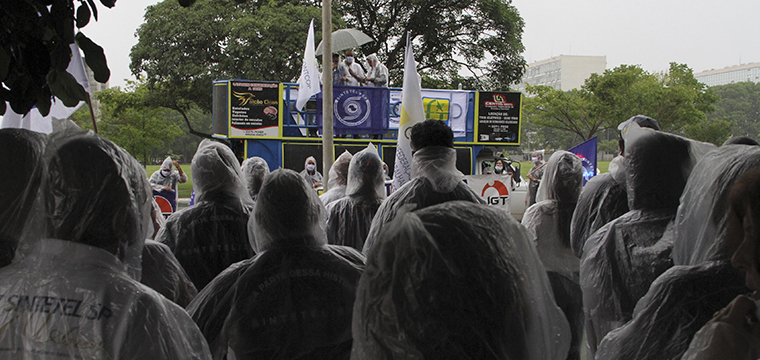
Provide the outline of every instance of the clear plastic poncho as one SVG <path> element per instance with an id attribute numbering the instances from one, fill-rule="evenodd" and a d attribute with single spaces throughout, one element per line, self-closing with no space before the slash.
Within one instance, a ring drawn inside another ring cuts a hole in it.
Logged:
<path id="1" fill-rule="evenodd" d="M 43 153 L 45 149 L 46 136 L 39 133 L 23 129 L 8 128 L 0 130 L 0 165 L 4 170 L 0 175 L 0 208 L 0 268 L 9 265 L 12 261 L 28 216 L 32 210 L 41 180 L 43 171 Z"/>
<path id="2" fill-rule="evenodd" d="M 545 190 L 538 192 L 545 198 L 529 207 L 523 216 L 522 223 L 527 229 L 535 245 L 540 259 L 545 268 L 556 303 L 562 310 L 569 323 L 572 336 L 569 358 L 578 358 L 580 354 L 580 345 L 583 334 L 583 322 L 582 295 L 578 276 L 580 261 L 575 255 L 570 246 L 570 223 L 575 205 L 583 187 L 583 168 L 581 160 L 576 155 L 566 151 L 557 151 L 548 159 L 541 185 Z"/>
<path id="3" fill-rule="evenodd" d="M 247 225 L 253 204 L 244 181 L 239 163 L 230 149 L 223 144 L 206 139 L 200 143 L 191 165 L 196 201 L 195 205 L 181 210 L 171 215 L 157 235 L 156 240 L 169 246 L 196 287 L 200 289 L 231 264 L 251 257 L 254 253 L 248 240 Z"/>
<path id="4" fill-rule="evenodd" d="M 184 269 L 169 248 L 165 245 L 152 240 L 146 240 L 143 248 L 142 261 L 141 283 L 155 290 L 170 300 L 182 307 L 186 307 L 197 294 L 197 290 Z"/>
<path id="5" fill-rule="evenodd" d="M 246 182 L 249 194 L 252 200 L 256 199 L 260 190 L 264 177 L 270 173 L 269 166 L 265 159 L 256 156 L 245 159 L 241 165 L 241 170 Z"/>
<path id="6" fill-rule="evenodd" d="M 181 176 L 178 170 L 173 170 L 173 161 L 170 157 L 166 157 L 159 169 L 150 176 L 150 184 L 155 188 L 160 188 L 167 186 L 176 192 L 177 188 L 177 183 L 183 183 L 187 181 L 187 175 L 183 172 Z M 164 171 L 169 172 L 168 177 L 163 174 Z"/>
<path id="7" fill-rule="evenodd" d="M 314 187 L 315 183 L 323 183 L 323 177 L 321 173 L 317 170 L 316 163 L 316 159 L 312 156 L 310 156 L 305 159 L 304 164 L 304 169 L 299 174 L 305 179 L 306 179 L 310 186 Z M 313 173 L 309 173 L 308 168 L 307 170 L 307 165 L 310 160 L 314 162 L 315 166 Z"/>
<path id="8" fill-rule="evenodd" d="M 51 136 L 45 155 L 46 172 L 43 176 L 37 212 L 29 224 L 38 231 L 25 234 L 19 249 L 26 255 L 0 271 L 1 320 L 5 329 L 0 335 L 0 357 L 7 359 L 210 359 L 209 350 L 200 332 L 184 310 L 139 282 L 140 257 L 144 241 L 151 228 L 149 216 L 151 195 L 147 175 L 141 165 L 124 150 L 94 133 L 69 129 Z"/>
<path id="9" fill-rule="evenodd" d="M 349 173 L 349 167 L 351 162 L 352 156 L 348 151 L 344 151 L 336 160 L 330 168 L 328 180 L 328 191 L 321 195 L 320 199 L 323 203 L 326 206 L 335 201 L 342 198 L 346 195 L 346 186 Z"/>
<path id="10" fill-rule="evenodd" d="M 361 252 L 374 215 L 385 198 L 384 176 L 382 162 L 374 146 L 370 143 L 367 148 L 357 153 L 351 160 L 348 177 L 348 184 L 346 190 L 348 196 L 333 202 L 327 207 L 328 217 L 326 228 L 328 243 L 332 244 L 349 246 Z"/>
<path id="11" fill-rule="evenodd" d="M 290 170 L 278 169 L 265 178 L 250 224 L 256 236 L 258 254 L 254 258 L 234 264 L 211 282 L 188 307 L 189 312 L 198 324 L 208 341 L 215 359 L 233 356 L 238 359 L 254 358 L 277 359 L 340 359 L 348 357 L 351 346 L 351 317 L 357 282 L 364 268 L 364 257 L 355 250 L 341 246 L 327 245 L 325 241 L 323 207 L 315 192 L 298 174 Z"/>
<path id="12" fill-rule="evenodd" d="M 577 257 L 582 258 L 583 248 L 588 238 L 595 232 L 604 225 L 629 211 L 628 204 L 625 179 L 626 175 L 624 159 L 621 155 L 610 161 L 609 172 L 594 176 L 584 186 L 576 206 L 571 223 L 571 245 Z"/>
<path id="13" fill-rule="evenodd" d="M 404 358 L 413 359 L 548 359 L 565 360 L 570 338 L 567 322 L 554 302 L 545 272 L 525 229 L 505 212 L 484 205 L 461 201 L 453 201 L 410 212 L 414 205 L 407 205 L 380 235 L 381 239 L 370 251 L 366 270 L 360 279 L 354 314 L 352 359 L 371 360 Z"/>
<path id="14" fill-rule="evenodd" d="M 609 333 L 604 339 L 599 349 L 599 358 L 632 359 L 679 359 L 689 346 L 693 336 L 712 316 L 739 295 L 750 291 L 744 284 L 744 276 L 731 265 L 730 260 L 738 245 L 726 241 L 728 198 L 731 186 L 744 174 L 760 166 L 760 148 L 743 145 L 727 145 L 708 154 L 696 165 L 683 193 L 674 227 L 674 258 L 682 258 L 681 262 L 658 277 L 636 306 L 632 320 L 624 326 Z"/>
<path id="15" fill-rule="evenodd" d="M 673 242 L 672 233 L 665 233 L 675 216 L 681 194 L 694 165 L 710 146 L 684 138 L 631 124 L 624 135 L 626 145 L 627 191 L 630 211 L 602 227 L 589 238 L 584 247 L 580 273 L 584 307 L 587 319 L 586 334 L 592 355 L 605 334 L 631 320 L 636 302 L 645 295 L 651 283 L 661 274 L 673 265 L 671 254 Z"/>
<path id="16" fill-rule="evenodd" d="M 382 227 L 393 219 L 398 211 L 403 205 L 412 203 L 417 205 L 418 209 L 449 201 L 462 200 L 477 203 L 485 203 L 482 198 L 463 182 L 464 175 L 456 169 L 456 151 L 452 148 L 437 146 L 429 146 L 414 152 L 411 167 L 413 179 L 399 189 L 394 191 L 383 203 L 378 210 L 374 218 L 362 252 L 367 255 L 370 248 L 375 244 L 376 238 Z"/>

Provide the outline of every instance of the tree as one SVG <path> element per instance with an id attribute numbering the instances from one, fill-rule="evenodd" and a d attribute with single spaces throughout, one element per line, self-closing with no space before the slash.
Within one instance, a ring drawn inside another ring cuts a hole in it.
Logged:
<path id="1" fill-rule="evenodd" d="M 716 86 L 711 88 L 721 99 L 715 104 L 716 110 L 714 113 L 708 115 L 708 119 L 712 120 L 717 119 L 723 119 L 734 124 L 732 128 L 732 132 L 734 136 L 747 136 L 760 141 L 760 84 L 749 82 L 738 83 Z"/>
<path id="2" fill-rule="evenodd" d="M 123 92 L 117 87 L 104 90 L 96 94 L 96 98 L 101 102 L 103 119 L 99 123 L 100 134 L 126 150 L 136 158 L 142 158 L 145 165 L 149 164 L 150 157 L 155 149 L 160 148 L 164 144 L 173 140 L 183 132 L 178 125 L 167 120 L 167 109 L 148 107 L 143 104 L 146 90 L 138 85 L 130 84 L 132 92 Z"/>
<path id="3" fill-rule="evenodd" d="M 604 127 L 607 120 L 596 116 L 593 112 L 594 97 L 585 90 L 571 90 L 566 92 L 547 86 L 529 86 L 526 91 L 536 96 L 526 98 L 523 109 L 531 122 L 540 126 L 544 126 L 566 131 L 577 134 L 583 142 L 592 137 Z"/>
<path id="4" fill-rule="evenodd" d="M 718 98 L 709 88 L 694 79 L 692 71 L 686 65 L 671 63 L 669 72 L 662 74 L 651 74 L 637 66 L 623 65 L 611 70 L 607 70 L 601 75 L 593 73 L 580 89 L 563 92 L 546 86 L 528 86 L 528 92 L 536 96 L 525 100 L 524 110 L 528 120 L 538 125 L 549 127 L 573 133 L 585 140 L 606 129 L 614 129 L 621 122 L 637 114 L 644 114 L 657 119 L 662 130 L 685 135 L 687 129 L 700 141 L 716 141 L 707 129 L 720 126 L 718 122 L 707 123 L 706 113 L 712 111 Z"/>
<path id="5" fill-rule="evenodd" d="M 85 27 L 93 16 L 97 20 L 97 8 L 93 0 L 79 0 L 79 7 L 75 6 L 74 0 L 26 0 L 24 1 L 4 1 L 0 3 L 0 51 L 0 114 L 6 113 L 6 100 L 15 113 L 26 114 L 33 106 L 37 107 L 42 115 L 47 115 L 50 110 L 52 95 L 56 96 L 67 106 L 75 106 L 81 100 L 87 100 L 87 93 L 71 74 L 66 71 L 72 56 L 70 45 L 76 43 L 84 51 L 87 64 L 93 71 L 97 81 L 105 83 L 110 76 L 103 49 L 92 41 L 80 31 L 74 31 Z M 114 6 L 115 0 L 100 0 L 101 4 L 109 8 Z"/>
<path id="6" fill-rule="evenodd" d="M 281 81 L 295 81 L 299 77 L 308 28 L 311 19 L 315 19 L 315 37 L 321 36 L 321 9 L 308 3 L 300 3 L 253 1 L 236 4 L 221 0 L 202 0 L 187 8 L 181 8 L 174 0 L 168 0 L 148 7 L 145 16 L 146 21 L 137 30 L 138 42 L 132 49 L 130 56 L 132 61 L 130 66 L 133 73 L 147 79 L 150 91 L 156 93 L 151 98 L 155 106 L 162 106 L 182 112 L 189 110 L 192 104 L 209 113 L 212 109 L 212 84 L 215 79 L 247 79 Z M 337 16 L 333 22 L 333 26 L 343 25 Z"/>
<path id="7" fill-rule="evenodd" d="M 692 124 L 686 125 L 684 129 L 684 135 L 689 138 L 700 141 L 708 142 L 720 146 L 731 137 L 732 131 L 734 124 L 722 118 L 715 118 L 711 119 L 704 119 Z"/>
<path id="8" fill-rule="evenodd" d="M 414 48 L 415 58 L 419 63 L 420 72 L 450 83 L 452 74 L 456 74 L 462 66 L 479 82 L 479 89 L 505 89 L 520 80 L 527 64 L 521 54 L 524 50 L 522 36 L 524 21 L 510 1 L 496 0 L 345 0 L 339 2 L 339 9 L 345 16 L 346 23 L 351 27 L 355 27 L 372 37 L 375 41 L 362 47 L 362 53 L 376 53 L 389 69 L 393 80 L 400 84 L 404 62 L 403 57 L 406 41 L 406 34 L 410 33 Z"/>

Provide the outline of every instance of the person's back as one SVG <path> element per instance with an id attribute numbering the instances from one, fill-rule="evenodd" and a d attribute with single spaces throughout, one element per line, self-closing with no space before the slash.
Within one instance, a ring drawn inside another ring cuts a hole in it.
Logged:
<path id="1" fill-rule="evenodd" d="M 362 150 L 354 156 L 350 163 L 346 192 L 347 196 L 330 204 L 327 208 L 328 216 L 326 228 L 328 243 L 332 244 L 349 246 L 357 250 L 361 251 L 370 228 L 374 215 L 385 198 L 384 177 L 382 167 L 382 161 L 371 143 L 367 149 Z"/>
<path id="2" fill-rule="evenodd" d="M 234 264 L 213 280 L 187 308 L 196 321 L 211 345 L 211 350 L 216 358 L 221 358 L 229 351 L 237 358 L 295 359 L 299 358 L 322 359 L 340 359 L 349 357 L 351 343 L 350 324 L 356 285 L 364 266 L 364 258 L 360 253 L 347 247 L 327 245 L 325 240 L 323 207 L 316 194 L 296 172 L 280 169 L 271 173 L 265 180 L 249 224 L 255 236 L 257 254 L 254 258 Z"/>
<path id="3" fill-rule="evenodd" d="M 230 149 L 221 144 L 206 140 L 200 144 L 191 166 L 197 201 L 195 205 L 172 214 L 157 235 L 156 240 L 169 246 L 197 289 L 201 289 L 217 275 L 230 265 L 250 257 L 254 254 L 248 239 L 247 224 L 250 215 L 252 203 L 243 181 L 241 171 L 236 159 Z"/>
<path id="4" fill-rule="evenodd" d="M 567 322 L 554 301 L 545 272 L 525 229 L 504 211 L 484 205 L 461 201 L 453 201 L 410 212 L 409 205 L 380 233 L 381 240 L 370 251 L 365 272 L 360 279 L 354 315 L 352 360 L 378 360 L 403 358 L 426 359 L 522 359 L 563 360 L 567 355 L 570 338 Z"/>
<path id="5" fill-rule="evenodd" d="M 42 157 L 45 146 L 45 136 L 28 130 L 20 129 L 0 129 L 0 166 L 5 170 L 0 173 L 0 223 L 0 268 L 9 265 L 13 258 L 25 224 L 37 194 L 42 175 Z"/>
<path id="6" fill-rule="evenodd" d="M 25 234 L 19 253 L 19 260 L 0 271 L 0 291 L 3 295 L 0 320 L 5 325 L 0 335 L 0 358 L 9 359 L 52 358 L 101 359 L 210 359 L 208 348 L 198 329 L 184 310 L 135 279 L 139 275 L 142 244 L 149 231 L 150 191 L 145 171 L 128 153 L 93 133 L 69 130 L 53 135 L 45 154 L 47 172 L 42 179 L 40 211 L 36 216 L 38 227 Z"/>
<path id="7" fill-rule="evenodd" d="M 327 205 L 346 196 L 346 188 L 350 162 L 351 164 L 352 154 L 345 150 L 336 160 L 330 168 L 329 175 L 327 182 L 328 186 L 326 192 L 320 195 L 320 199 L 323 203 L 326 207 Z"/>
<path id="8" fill-rule="evenodd" d="M 265 176 L 270 172 L 268 164 L 265 159 L 255 156 L 242 161 L 241 170 L 246 181 L 246 185 L 250 196 L 253 201 L 256 200 Z"/>
<path id="9" fill-rule="evenodd" d="M 427 120 L 412 127 L 410 137 L 413 154 L 411 167 L 412 175 L 412 180 L 395 190 L 383 203 L 378 210 L 374 218 L 362 252 L 366 255 L 375 243 L 377 235 L 385 224 L 391 221 L 396 215 L 400 208 L 407 204 L 416 204 L 417 209 L 449 201 L 461 200 L 477 203 L 485 203 L 482 198 L 463 182 L 464 175 L 456 169 L 456 152 L 453 147 L 453 132 L 445 123 L 435 120 Z"/>
<path id="10" fill-rule="evenodd" d="M 682 200 L 674 226 L 674 256 L 675 266 L 662 274 L 654 281 L 646 294 L 636 305 L 632 320 L 623 326 L 610 332 L 601 342 L 598 353 L 600 358 L 629 359 L 679 359 L 686 350 L 693 336 L 715 313 L 737 296 L 751 291 L 745 286 L 742 274 L 731 266 L 730 259 L 739 242 L 730 240 L 728 208 L 728 194 L 740 176 L 760 167 L 760 148 L 743 145 L 728 145 L 711 152 L 696 165 L 682 196 Z"/>
<path id="11" fill-rule="evenodd" d="M 696 158 L 704 148 L 714 149 L 714 146 L 695 142 L 673 135 L 639 127 L 634 124 L 635 128 L 627 131 L 625 154 L 629 205 L 630 211 L 607 224 L 590 236 L 584 248 L 581 264 L 581 279 L 587 323 L 587 336 L 591 350 L 595 351 L 603 336 L 631 319 L 636 302 L 644 296 L 652 282 L 661 274 L 673 265 L 671 253 L 673 243 L 672 234 L 665 233 L 675 216 L 681 195 Z"/>

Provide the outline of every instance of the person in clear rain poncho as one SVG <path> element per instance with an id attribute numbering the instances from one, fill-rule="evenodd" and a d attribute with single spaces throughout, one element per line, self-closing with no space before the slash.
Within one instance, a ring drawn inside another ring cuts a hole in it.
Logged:
<path id="1" fill-rule="evenodd" d="M 46 171 L 43 176 L 35 227 L 24 235 L 19 250 L 24 255 L 18 261 L 0 270 L 0 321 L 4 325 L 0 337 L 0 358 L 12 359 L 210 359 L 209 350 L 200 332 L 184 310 L 149 288 L 137 282 L 140 271 L 140 256 L 144 240 L 151 229 L 149 216 L 151 197 L 147 176 L 140 164 L 126 152 L 109 141 L 91 132 L 69 129 L 52 135 L 45 152 Z"/>
<path id="2" fill-rule="evenodd" d="M 674 135 L 640 127 L 635 123 L 629 125 L 624 132 L 627 175 L 627 189 L 630 211 L 605 225 L 590 236 L 584 247 L 580 271 L 588 344 L 592 355 L 605 334 L 631 320 L 636 302 L 644 296 L 653 280 L 673 265 L 671 254 L 673 238 L 666 230 L 674 218 L 679 204 L 679 200 L 695 162 L 708 151 L 715 148 L 713 144 L 699 143 Z"/>
<path id="3" fill-rule="evenodd" d="M 558 305 L 563 311 L 570 325 L 572 340 L 568 359 L 580 359 L 580 344 L 583 333 L 583 322 L 582 295 L 580 287 L 579 274 L 580 261 L 575 255 L 570 246 L 570 221 L 583 185 L 583 167 L 580 158 L 568 151 L 557 151 L 548 160 L 538 193 L 538 202 L 527 209 L 521 223 L 528 229 L 536 245 L 538 254 L 546 270 L 553 293 Z"/>
<path id="4" fill-rule="evenodd" d="M 435 120 L 428 120 L 412 126 L 410 133 L 410 142 L 413 153 L 411 167 L 412 180 L 393 192 L 383 203 L 378 210 L 374 218 L 362 252 L 366 255 L 374 244 L 377 236 L 383 226 L 394 218 L 398 210 L 405 204 L 416 204 L 419 209 L 448 201 L 461 200 L 477 203 L 485 203 L 483 199 L 461 180 L 465 177 L 456 167 L 456 152 L 453 146 L 453 132 L 444 122 Z"/>
<path id="5" fill-rule="evenodd" d="M 573 215 L 571 230 L 571 244 L 577 257 L 581 258 L 586 240 L 597 230 L 604 225 L 629 211 L 626 189 L 626 171 L 624 159 L 624 151 L 625 147 L 622 132 L 628 124 L 635 123 L 642 127 L 646 127 L 656 130 L 660 129 L 657 121 L 649 116 L 637 115 L 618 125 L 620 135 L 619 144 L 620 154 L 610 162 L 608 172 L 594 176 L 584 186 Z"/>
<path id="6" fill-rule="evenodd" d="M 45 147 L 45 135 L 28 130 L 27 129 L 0 129 L 0 166 L 4 169 L 0 175 L 0 188 L 4 190 L 0 191 L 0 268 L 9 265 L 13 258 L 25 224 L 37 194 L 42 176 L 42 158 Z"/>
<path id="7" fill-rule="evenodd" d="M 322 186 L 323 178 L 322 174 L 317 170 L 316 160 L 312 155 L 306 158 L 304 165 L 304 169 L 299 174 L 315 189 Z"/>
<path id="8" fill-rule="evenodd" d="M 356 360 L 409 359 L 523 359 L 562 360 L 567 356 L 570 340 L 568 324 L 553 298 L 547 276 L 525 229 L 505 212 L 485 205 L 462 201 L 452 201 L 411 212 L 415 205 L 406 205 L 399 214 L 379 235 L 381 239 L 370 251 L 365 272 L 360 279 L 353 319 L 354 344 L 351 358 Z"/>
<path id="9" fill-rule="evenodd" d="M 336 160 L 330 169 L 328 180 L 328 191 L 321 195 L 320 199 L 323 203 L 326 206 L 335 201 L 342 198 L 346 195 L 346 187 L 349 170 L 349 166 L 351 162 L 352 156 L 348 151 L 344 151 Z"/>
<path id="10" fill-rule="evenodd" d="M 255 156 L 244 160 L 241 165 L 242 173 L 246 181 L 246 185 L 250 196 L 253 201 L 255 201 L 262 185 L 264 177 L 270 173 L 269 166 L 265 159 Z"/>
<path id="11" fill-rule="evenodd" d="M 350 246 L 358 250 L 362 249 L 373 218 L 378 208 L 385 198 L 384 176 L 382 169 L 382 161 L 378 155 L 375 147 L 370 143 L 367 148 L 354 155 L 349 167 L 348 184 L 346 191 L 347 196 L 330 204 L 327 208 L 328 216 L 326 229 L 328 241 L 331 244 Z"/>
<path id="12" fill-rule="evenodd" d="M 353 249 L 342 246 L 327 245 L 324 229 L 325 218 L 323 205 L 309 185 L 294 171 L 279 168 L 266 177 L 249 224 L 255 235 L 256 257 L 233 265 L 210 283 L 188 307 L 188 311 L 199 326 L 209 342 L 214 359 L 220 359 L 225 355 L 240 359 L 348 359 L 351 347 L 351 316 L 358 279 L 364 268 L 364 257 Z"/>
<path id="13" fill-rule="evenodd" d="M 760 148 L 746 145 L 728 145 L 709 153 L 695 167 L 683 193 L 673 228 L 673 258 L 675 266 L 662 274 L 654 281 L 646 294 L 636 305 L 632 321 L 609 333 L 600 344 L 597 358 L 612 359 L 679 359 L 686 350 L 694 334 L 719 310 L 737 296 L 748 292 L 741 274 L 731 266 L 730 259 L 741 241 L 730 233 L 729 200 L 730 189 L 742 175 L 760 167 Z"/>
<path id="14" fill-rule="evenodd" d="M 172 214 L 158 234 L 156 240 L 169 246 L 193 282 L 197 289 L 201 289 L 217 275 L 231 264 L 251 257 L 254 253 L 250 246 L 247 234 L 247 224 L 253 204 L 245 184 L 238 161 L 230 149 L 223 144 L 206 139 L 200 143 L 197 151 L 192 161 L 191 168 L 196 196 L 196 204 Z"/>
<path id="15" fill-rule="evenodd" d="M 731 259 L 731 264 L 744 274 L 746 286 L 755 291 L 750 295 L 739 295 L 725 308 L 717 312 L 709 322 L 697 332 L 682 360 L 720 360 L 724 359 L 749 360 L 760 358 L 760 321 L 758 321 L 758 298 L 760 298 L 760 244 L 760 168 L 756 168 L 741 177 L 731 191 L 729 202 L 727 232 L 731 242 L 739 244 Z"/>
<path id="16" fill-rule="evenodd" d="M 171 159 L 171 157 L 167 157 L 163 162 L 160 168 L 151 175 L 150 179 L 150 183 L 153 188 L 157 190 L 168 190 L 177 191 L 177 183 L 185 183 L 188 179 L 186 174 L 182 170 L 178 162 Z M 177 168 L 177 170 L 173 170 L 173 166 Z"/>

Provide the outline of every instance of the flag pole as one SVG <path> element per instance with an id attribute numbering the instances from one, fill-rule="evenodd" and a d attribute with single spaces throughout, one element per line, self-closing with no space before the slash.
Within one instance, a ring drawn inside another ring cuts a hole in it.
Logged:
<path id="1" fill-rule="evenodd" d="M 323 95 L 322 120 L 323 118 L 322 131 L 323 175 L 324 178 L 323 185 L 324 192 L 328 190 L 329 171 L 333 163 L 334 158 L 333 139 L 333 104 L 332 61 L 332 23 L 331 0 L 323 0 L 322 15 L 322 38 L 323 74 L 322 89 Z"/>
<path id="2" fill-rule="evenodd" d="M 88 91 L 87 93 L 87 97 L 86 102 L 89 108 L 89 109 L 91 116 L 92 121 L 93 129 L 95 133 L 98 133 L 96 122 L 96 119 L 94 115 L 94 111 L 92 105 L 92 101 L 91 96 Z"/>

